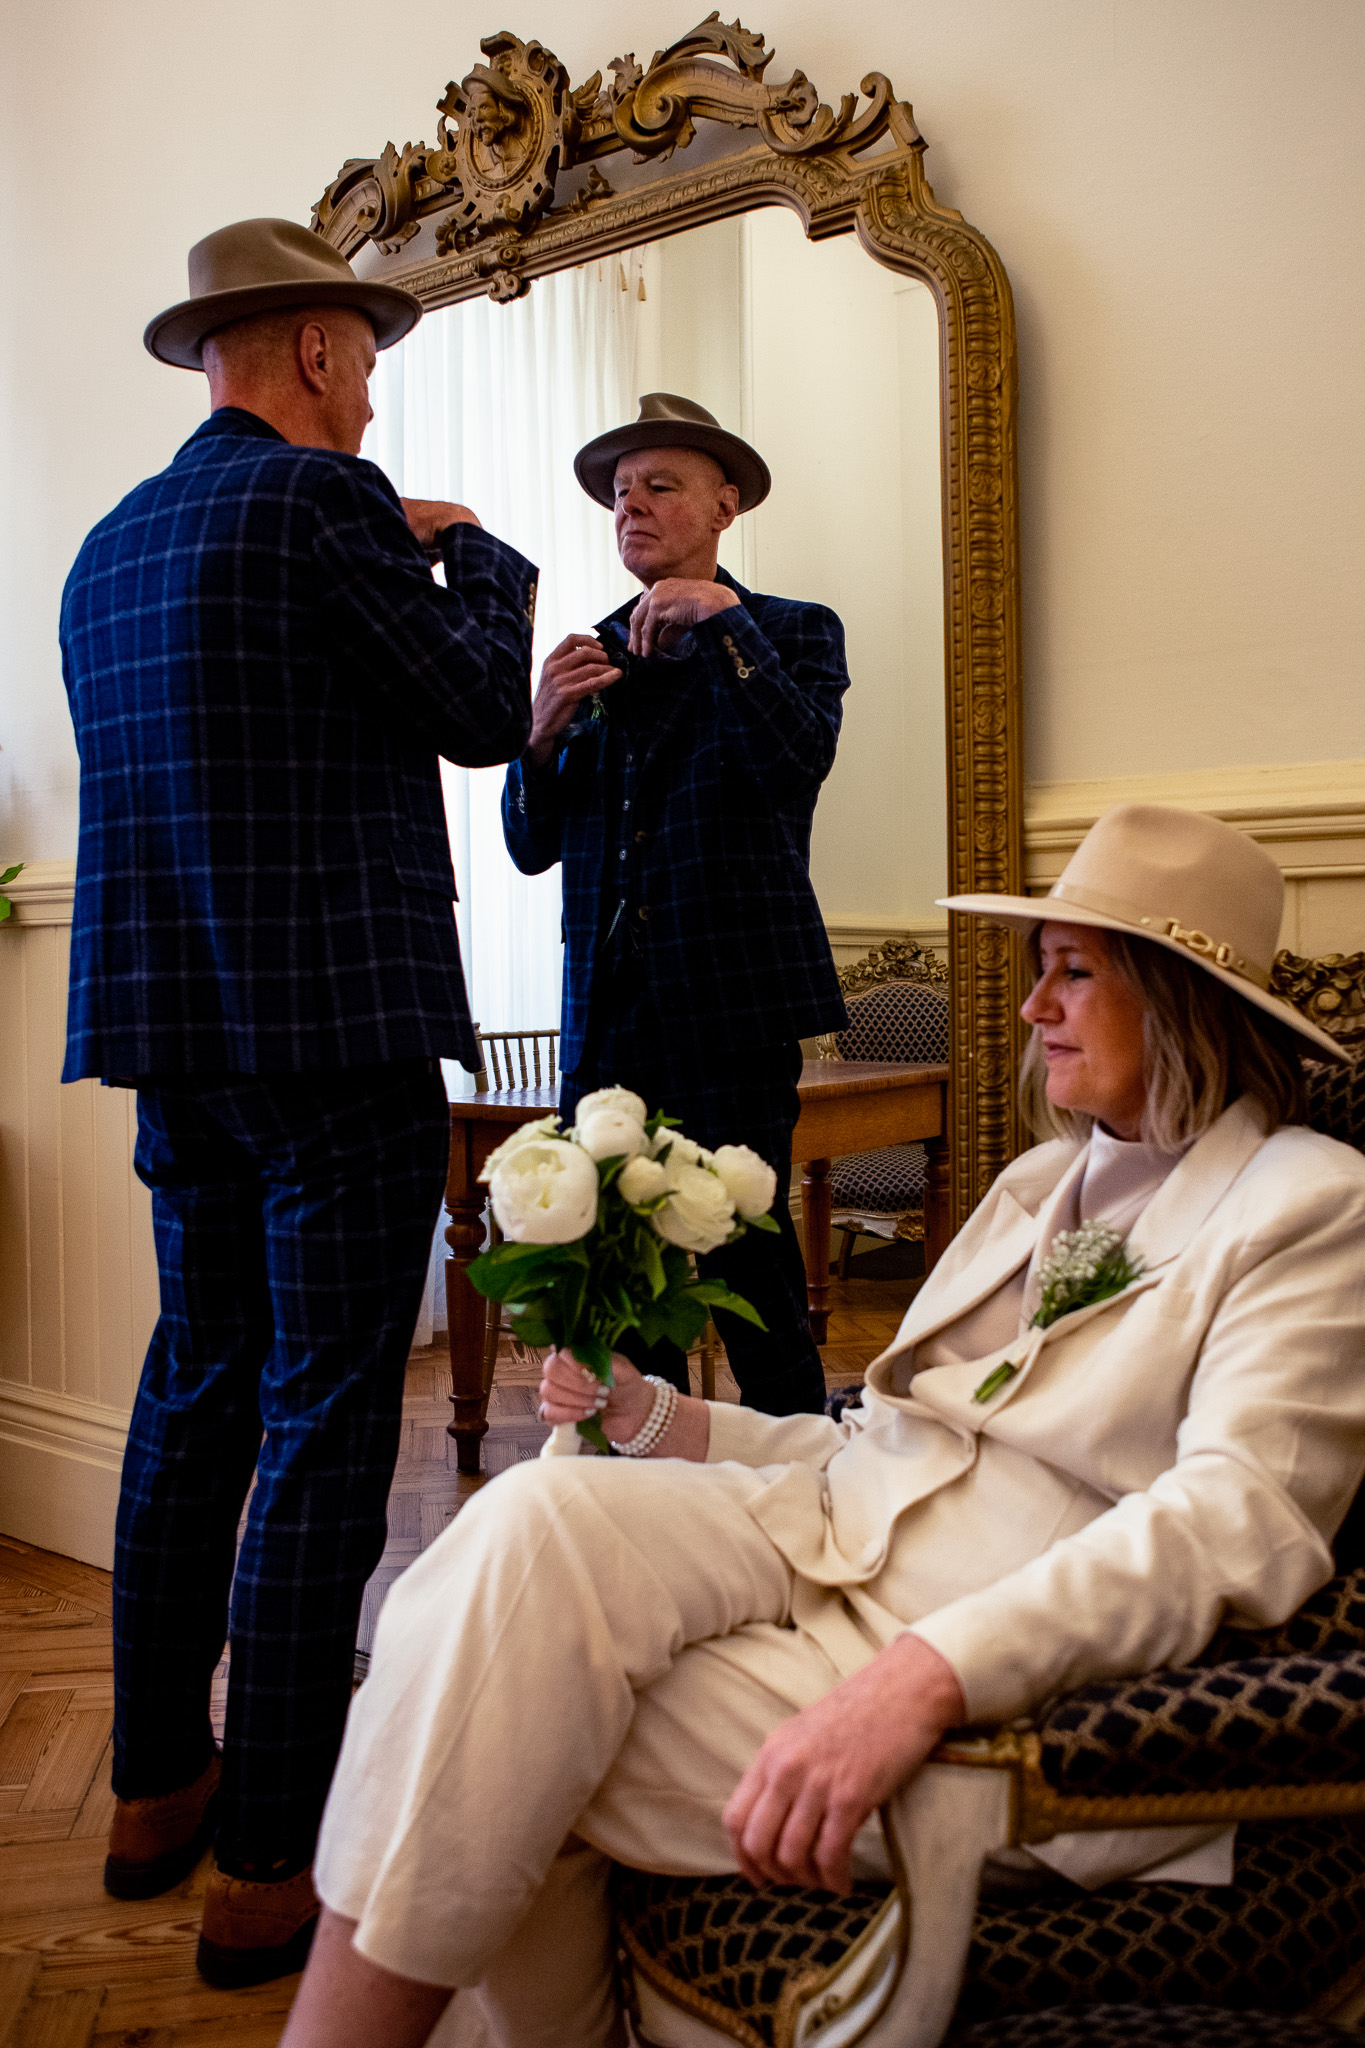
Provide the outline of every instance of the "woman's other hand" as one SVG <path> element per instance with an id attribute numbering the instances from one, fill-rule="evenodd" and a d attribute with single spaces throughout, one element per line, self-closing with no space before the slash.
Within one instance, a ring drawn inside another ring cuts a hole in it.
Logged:
<path id="1" fill-rule="evenodd" d="M 898 1637 L 859 1672 L 786 1721 L 769 1736 L 730 1799 L 723 1816 L 742 1872 L 754 1885 L 793 1884 L 845 1892 L 851 1885 L 850 1851 L 857 1832 L 926 1759 L 946 1732 L 966 1720 L 965 1701 L 953 1667 L 925 1641 L 909 1632 Z"/>
<path id="2" fill-rule="evenodd" d="M 628 1441 L 644 1423 L 652 1408 L 655 1390 L 631 1362 L 619 1354 L 612 1353 L 613 1386 L 607 1394 L 605 1405 L 598 1408 L 598 1399 L 606 1391 L 600 1381 L 567 1350 L 555 1350 L 546 1356 L 540 1388 L 540 1413 L 543 1420 L 554 1425 L 578 1422 L 597 1415 L 609 1440 Z"/>

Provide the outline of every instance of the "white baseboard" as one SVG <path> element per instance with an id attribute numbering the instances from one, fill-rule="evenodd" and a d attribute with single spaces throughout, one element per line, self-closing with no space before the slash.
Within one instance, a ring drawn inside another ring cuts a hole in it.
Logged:
<path id="1" fill-rule="evenodd" d="M 106 1570 L 112 1568 L 116 1509 L 128 1417 L 119 1410 L 65 1395 L 0 1381 L 0 1532 Z"/>

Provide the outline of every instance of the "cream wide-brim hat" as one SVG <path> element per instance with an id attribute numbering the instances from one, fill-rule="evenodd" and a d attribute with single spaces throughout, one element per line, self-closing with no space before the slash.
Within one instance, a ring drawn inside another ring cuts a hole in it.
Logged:
<path id="1" fill-rule="evenodd" d="M 1167 806 L 1122 804 L 1100 815 L 1045 898 L 975 895 L 940 898 L 940 907 L 990 920 L 1024 932 L 1051 921 L 1120 932 L 1164 947 L 1217 979 L 1249 1003 L 1306 1038 L 1319 1053 L 1349 1060 L 1343 1048 L 1268 987 L 1283 914 L 1284 882 L 1276 862 L 1248 836 L 1207 815 Z"/>
<path id="2" fill-rule="evenodd" d="M 638 420 L 596 437 L 579 451 L 574 460 L 575 475 L 587 494 L 609 510 L 614 507 L 614 478 L 617 462 L 624 455 L 648 448 L 683 447 L 696 449 L 713 457 L 738 491 L 741 515 L 762 502 L 771 489 L 771 475 L 765 462 L 749 444 L 720 425 L 713 415 L 695 402 L 669 393 L 648 393 L 641 398 Z"/>
<path id="3" fill-rule="evenodd" d="M 289 220 L 262 218 L 235 223 L 204 238 L 190 250 L 188 260 L 190 297 L 157 314 L 144 331 L 144 345 L 158 361 L 202 371 L 202 344 L 212 332 L 251 315 L 302 306 L 349 306 L 369 317 L 378 349 L 387 348 L 407 334 L 422 316 L 422 302 L 404 290 L 358 279 L 344 257 L 318 234 Z"/>

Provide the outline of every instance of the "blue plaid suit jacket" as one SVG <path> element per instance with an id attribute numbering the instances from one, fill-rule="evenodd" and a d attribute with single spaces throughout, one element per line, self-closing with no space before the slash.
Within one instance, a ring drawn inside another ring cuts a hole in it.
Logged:
<path id="1" fill-rule="evenodd" d="M 692 1053 L 702 1044 L 722 1058 L 842 1026 L 846 1014 L 822 917 L 808 876 L 810 839 L 817 794 L 833 763 L 848 681 L 842 623 L 826 607 L 748 592 L 722 569 L 717 577 L 742 600 L 696 629 L 695 657 L 660 710 L 639 775 L 635 821 L 623 870 L 626 910 L 669 1049 Z M 604 866 L 617 821 L 606 819 L 606 722 L 581 709 L 563 737 L 555 763 L 539 772 L 520 759 L 509 766 L 503 798 L 504 835 L 514 863 L 528 874 L 562 861 L 565 940 L 561 1064 L 572 1073 L 582 1054 L 591 998 Z M 624 651 L 633 599 L 597 627 L 607 652 Z"/>
<path id="2" fill-rule="evenodd" d="M 87 537 L 64 589 L 61 624 L 64 671 L 81 763 L 81 811 L 64 1078 L 228 1070 L 262 1073 L 345 1067 L 440 1054 L 477 1066 L 451 905 L 455 890 L 436 757 L 482 766 L 516 755 L 530 731 L 529 662 L 536 572 L 521 556 L 476 527 L 460 524 L 442 536 L 448 587 L 437 585 L 384 474 L 361 458 L 290 444 L 252 413 L 228 407 L 212 415 L 161 474 L 141 484 Z"/>

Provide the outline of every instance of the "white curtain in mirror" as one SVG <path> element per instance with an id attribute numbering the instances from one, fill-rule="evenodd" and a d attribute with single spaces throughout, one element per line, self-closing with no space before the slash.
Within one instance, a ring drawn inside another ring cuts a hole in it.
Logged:
<path id="1" fill-rule="evenodd" d="M 561 272 L 536 283 L 528 296 L 507 306 L 483 299 L 428 314 L 402 343 L 380 355 L 371 386 L 374 415 L 361 452 L 379 465 L 403 495 L 468 503 L 487 528 L 540 566 L 533 671 L 567 631 L 586 630 L 638 588 L 619 564 L 610 515 L 587 499 L 573 475 L 573 455 L 591 437 L 636 416 L 640 333 L 645 304 L 641 256 L 626 254 Z M 442 764 L 446 807 L 460 897 L 457 918 L 473 1016 L 486 1028 L 547 1027 L 559 1022 L 561 970 L 559 870 L 532 879 L 519 874 L 504 851 L 500 819 L 502 769 L 466 770 Z"/>

